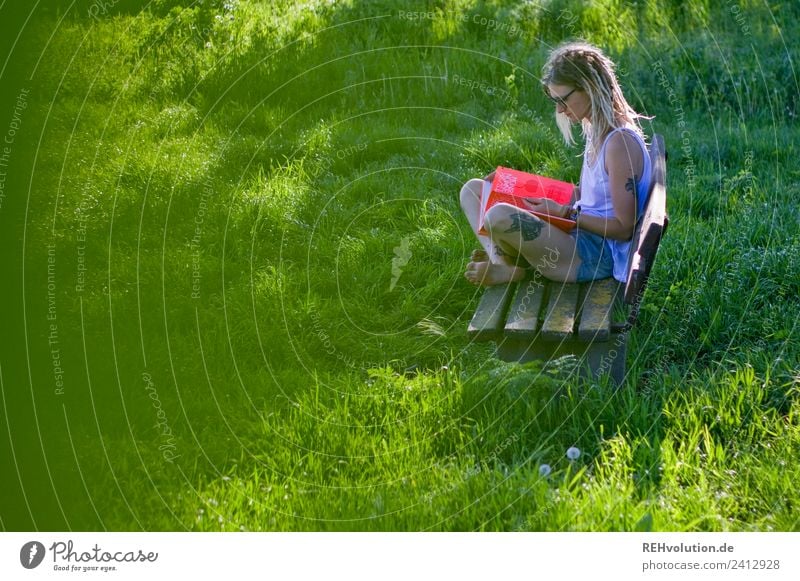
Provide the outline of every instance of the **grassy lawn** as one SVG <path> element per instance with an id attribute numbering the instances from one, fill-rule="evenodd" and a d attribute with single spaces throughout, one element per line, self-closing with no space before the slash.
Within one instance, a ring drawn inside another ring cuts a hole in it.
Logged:
<path id="1" fill-rule="evenodd" d="M 7 279 L 0 297 L 6 323 L 0 366 L 3 470 L 9 490 L 0 501 L 1 529 L 263 531 L 392 530 L 527 531 L 799 531 L 800 431 L 800 269 L 798 144 L 800 11 L 794 2 L 775 7 L 746 0 L 683 2 L 441 0 L 430 2 L 172 0 L 99 2 L 82 0 L 33 8 L 4 70 L 0 134 L 10 137 L 0 217 Z M 628 355 L 629 375 L 623 390 L 535 364 L 507 364 L 492 358 L 492 345 L 470 343 L 465 330 L 480 294 L 461 277 L 475 240 L 457 204 L 460 184 L 501 164 L 577 181 L 582 148 L 565 148 L 537 79 L 549 48 L 578 36 L 602 46 L 619 64 L 624 89 L 634 107 L 654 117 L 644 130 L 666 136 L 670 229 L 664 239 Z M 576 460 L 564 455 L 573 445 L 582 451 Z"/>

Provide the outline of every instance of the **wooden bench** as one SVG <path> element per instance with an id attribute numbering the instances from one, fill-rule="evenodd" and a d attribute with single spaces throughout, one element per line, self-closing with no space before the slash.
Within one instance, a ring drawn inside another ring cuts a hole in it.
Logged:
<path id="1" fill-rule="evenodd" d="M 496 356 L 505 361 L 549 360 L 566 355 L 574 355 L 580 360 L 582 369 L 596 377 L 607 374 L 620 386 L 625 377 L 628 333 L 636 323 L 639 307 L 660 241 L 668 225 L 666 210 L 666 154 L 662 135 L 654 135 L 650 149 L 652 179 L 647 204 L 635 227 L 626 283 L 622 284 L 612 278 L 577 284 L 551 282 L 537 273 L 533 278 L 514 283 L 489 287 L 485 290 L 468 328 L 468 336 L 477 341 L 496 341 Z"/>

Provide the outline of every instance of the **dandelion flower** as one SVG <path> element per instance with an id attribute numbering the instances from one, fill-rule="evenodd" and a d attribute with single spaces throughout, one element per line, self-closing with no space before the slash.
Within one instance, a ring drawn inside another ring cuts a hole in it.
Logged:
<path id="1" fill-rule="evenodd" d="M 580 449 L 576 447 L 572 446 L 574 447 L 570 447 L 566 452 L 566 455 L 568 459 L 572 460 L 576 460 L 580 457 L 581 453 Z"/>

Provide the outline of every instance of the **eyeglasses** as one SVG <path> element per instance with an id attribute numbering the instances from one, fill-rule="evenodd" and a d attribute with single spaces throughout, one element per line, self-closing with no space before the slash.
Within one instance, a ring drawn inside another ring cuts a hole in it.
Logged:
<path id="1" fill-rule="evenodd" d="M 547 98 L 557 105 L 561 105 L 563 107 L 567 108 L 566 102 L 571 95 L 580 88 L 574 88 L 565 95 L 563 96 L 554 96 L 556 97 L 550 95 L 548 90 L 545 86 L 544 91 Z"/>

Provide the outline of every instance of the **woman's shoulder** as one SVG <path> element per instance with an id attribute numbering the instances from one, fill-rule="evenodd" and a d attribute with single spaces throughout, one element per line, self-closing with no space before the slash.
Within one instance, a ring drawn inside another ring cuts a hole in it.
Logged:
<path id="1" fill-rule="evenodd" d="M 627 158 L 632 158 L 641 157 L 643 153 L 642 148 L 646 147 L 642 136 L 638 134 L 633 128 L 623 127 L 612 131 L 606 139 L 605 148 L 606 158 L 613 156 L 623 155 Z"/>
<path id="2" fill-rule="evenodd" d="M 608 135 L 605 140 L 607 149 L 610 148 L 622 149 L 634 147 L 640 150 L 642 146 L 646 146 L 643 133 L 636 128 L 628 126 L 614 128 Z"/>
<path id="3" fill-rule="evenodd" d="M 624 162 L 638 168 L 643 161 L 644 155 L 643 151 L 644 143 L 643 139 L 633 129 L 625 127 L 614 131 L 608 136 L 605 146 L 605 161 L 606 169 L 615 162 Z"/>

